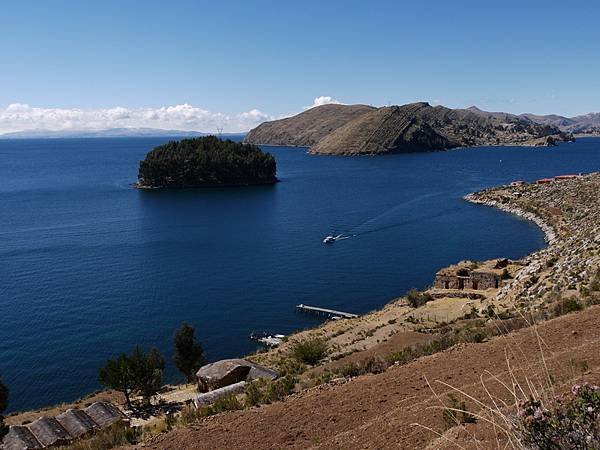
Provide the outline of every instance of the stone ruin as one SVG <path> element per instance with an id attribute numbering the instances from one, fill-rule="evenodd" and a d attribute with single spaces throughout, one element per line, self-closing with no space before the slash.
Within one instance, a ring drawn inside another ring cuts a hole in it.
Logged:
<path id="1" fill-rule="evenodd" d="M 510 262 L 505 259 L 499 259 L 478 264 L 471 261 L 463 261 L 455 265 L 450 266 L 437 272 L 434 283 L 434 288 L 448 290 L 480 290 L 497 289 L 502 286 L 503 278 L 503 274 Z"/>
<path id="2" fill-rule="evenodd" d="M 76 439 L 88 437 L 98 430 L 117 423 L 128 426 L 128 418 L 120 409 L 108 402 L 96 402 L 84 409 L 70 409 L 54 417 L 42 417 L 28 424 L 11 426 L 8 433 L 4 438 L 0 447 L 4 450 L 18 450 L 41 449 L 71 444 Z"/>

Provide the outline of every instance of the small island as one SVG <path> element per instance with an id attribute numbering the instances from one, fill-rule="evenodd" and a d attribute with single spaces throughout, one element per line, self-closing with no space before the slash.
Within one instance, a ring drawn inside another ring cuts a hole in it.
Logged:
<path id="1" fill-rule="evenodd" d="M 241 186 L 265 184 L 271 184 L 276 182 L 276 163 L 274 157 L 269 153 L 263 152 L 257 145 L 238 143 L 228 140 L 222 140 L 214 136 L 177 140 L 156 147 L 148 153 L 139 166 L 138 181 L 134 186 L 141 189 L 165 189 L 228 186 Z"/>

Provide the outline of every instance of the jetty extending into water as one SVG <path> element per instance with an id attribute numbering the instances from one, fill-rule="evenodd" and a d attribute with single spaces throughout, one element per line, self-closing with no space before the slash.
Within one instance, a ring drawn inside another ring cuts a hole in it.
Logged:
<path id="1" fill-rule="evenodd" d="M 300 304 L 295 307 L 299 310 L 303 312 L 309 312 L 317 314 L 325 315 L 333 319 L 347 318 L 349 319 L 358 317 L 358 315 L 356 314 L 318 307 Z"/>

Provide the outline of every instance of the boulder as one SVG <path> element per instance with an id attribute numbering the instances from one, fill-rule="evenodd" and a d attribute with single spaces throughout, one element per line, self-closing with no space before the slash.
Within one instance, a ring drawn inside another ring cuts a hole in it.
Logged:
<path id="1" fill-rule="evenodd" d="M 258 378 L 265 378 L 274 379 L 278 376 L 276 372 L 263 366 L 251 362 L 243 359 L 227 359 L 206 365 L 200 368 L 196 374 L 198 381 L 199 391 L 206 392 L 243 381 L 251 381 Z"/>

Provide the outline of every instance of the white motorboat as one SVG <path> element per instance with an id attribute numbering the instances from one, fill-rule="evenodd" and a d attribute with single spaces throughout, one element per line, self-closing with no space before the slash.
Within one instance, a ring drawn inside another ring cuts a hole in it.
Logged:
<path id="1" fill-rule="evenodd" d="M 330 235 L 328 237 L 327 235 L 323 241 L 324 244 L 333 244 L 336 240 L 336 238 L 334 236 Z"/>

